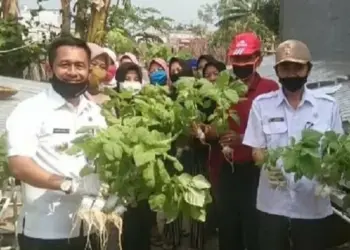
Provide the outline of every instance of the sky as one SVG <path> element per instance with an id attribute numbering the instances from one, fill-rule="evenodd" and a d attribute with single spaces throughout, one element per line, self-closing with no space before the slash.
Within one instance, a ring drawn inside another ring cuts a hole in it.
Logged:
<path id="1" fill-rule="evenodd" d="M 214 3 L 218 0 L 131 0 L 134 5 L 142 7 L 152 7 L 157 9 L 165 16 L 169 17 L 173 19 L 178 23 L 184 23 L 189 24 L 194 23 L 198 23 L 197 12 L 199 8 L 202 4 L 210 3 Z M 47 8 L 60 8 L 60 0 L 47 0 L 44 5 Z M 26 5 L 30 8 L 34 8 L 37 6 L 35 0 L 19 0 L 19 5 Z M 112 0 L 112 3 L 116 1 L 117 0 Z"/>

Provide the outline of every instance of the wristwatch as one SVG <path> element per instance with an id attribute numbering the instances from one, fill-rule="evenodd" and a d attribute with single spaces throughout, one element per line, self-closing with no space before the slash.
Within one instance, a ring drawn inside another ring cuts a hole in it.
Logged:
<path id="1" fill-rule="evenodd" d="M 61 192 L 62 191 L 66 193 L 66 194 L 70 194 L 72 190 L 73 181 L 72 178 L 68 177 L 65 177 L 63 181 L 60 185 Z"/>

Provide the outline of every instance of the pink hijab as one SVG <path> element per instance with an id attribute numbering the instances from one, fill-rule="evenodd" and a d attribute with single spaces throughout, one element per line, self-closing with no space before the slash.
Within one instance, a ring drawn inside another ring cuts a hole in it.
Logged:
<path id="1" fill-rule="evenodd" d="M 137 58 L 134 54 L 128 52 L 126 53 L 125 53 L 119 57 L 119 61 L 120 61 L 124 58 L 126 57 L 130 59 L 133 63 L 138 65 L 140 64 Z"/>
<path id="2" fill-rule="evenodd" d="M 166 72 L 167 74 L 168 83 L 169 81 L 169 69 L 167 64 L 165 60 L 161 58 L 156 58 L 152 60 L 149 65 L 149 70 L 150 68 L 150 67 L 152 64 L 153 63 L 159 64 Z"/>
<path id="3" fill-rule="evenodd" d="M 102 47 L 94 43 L 87 43 L 87 44 L 91 51 L 91 57 L 90 59 L 92 60 L 98 56 L 100 55 L 104 55 L 106 62 L 107 65 L 109 62 L 109 57 L 108 53 L 106 53 Z"/>
<path id="4" fill-rule="evenodd" d="M 108 65 L 109 63 L 109 57 L 108 53 L 106 53 L 102 47 L 94 43 L 87 43 L 91 51 L 91 60 L 92 60 L 98 56 L 100 55 L 104 55 L 106 64 Z M 109 100 L 109 96 L 107 96 L 103 94 L 100 93 L 96 95 L 91 95 L 87 90 L 84 95 L 87 99 L 94 102 L 99 105 L 103 104 L 105 101 Z"/>

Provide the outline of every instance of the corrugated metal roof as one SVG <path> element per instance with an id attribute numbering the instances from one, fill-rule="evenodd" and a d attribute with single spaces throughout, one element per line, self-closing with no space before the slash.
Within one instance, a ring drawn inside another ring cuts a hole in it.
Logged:
<path id="1" fill-rule="evenodd" d="M 10 87 L 19 90 L 17 94 L 9 98 L 4 100 L 0 100 L 0 131 L 3 131 L 5 128 L 5 123 L 7 118 L 12 111 L 18 103 L 40 92 L 49 86 L 47 83 L 27 80 L 14 78 L 4 77 L 0 76 L 0 86 Z M 33 110 L 33 112 L 40 112 L 40 110 Z"/>

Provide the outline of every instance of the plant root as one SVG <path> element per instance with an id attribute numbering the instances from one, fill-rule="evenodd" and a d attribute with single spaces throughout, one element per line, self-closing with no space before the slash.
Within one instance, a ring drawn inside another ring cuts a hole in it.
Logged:
<path id="1" fill-rule="evenodd" d="M 329 196 L 330 195 L 332 191 L 331 187 L 325 184 L 317 184 L 315 188 L 315 195 L 319 197 L 325 198 Z"/>
<path id="2" fill-rule="evenodd" d="M 114 212 L 107 214 L 97 209 L 92 208 L 90 209 L 82 208 L 77 211 L 76 218 L 78 219 L 76 225 L 79 221 L 79 218 L 84 224 L 88 226 L 86 249 L 91 246 L 90 238 L 89 238 L 92 233 L 96 233 L 98 235 L 101 249 L 103 250 L 107 248 L 108 238 L 109 234 L 108 225 L 112 225 L 116 227 L 118 231 L 118 245 L 119 249 L 122 249 L 121 242 L 121 237 L 123 225 L 123 221 L 121 216 Z"/>

